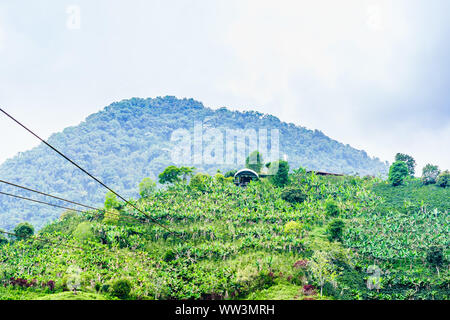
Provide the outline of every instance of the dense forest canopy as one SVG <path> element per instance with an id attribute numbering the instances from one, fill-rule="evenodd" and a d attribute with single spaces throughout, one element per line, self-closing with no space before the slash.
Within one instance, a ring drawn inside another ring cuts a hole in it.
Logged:
<path id="1" fill-rule="evenodd" d="M 183 129 L 193 132 L 195 122 L 202 122 L 204 131 L 208 128 L 227 129 L 278 129 L 280 134 L 280 155 L 285 155 L 293 169 L 301 166 L 313 170 L 351 174 L 383 176 L 387 174 L 387 164 L 376 158 L 369 157 L 365 151 L 355 149 L 331 139 L 321 132 L 282 122 L 274 116 L 253 111 L 238 112 L 222 108 L 215 110 L 205 107 L 199 102 L 192 99 L 178 99 L 174 97 L 160 97 L 146 99 L 134 98 L 113 103 L 99 112 L 88 116 L 85 121 L 77 126 L 67 128 L 51 136 L 48 141 L 107 184 L 128 197 L 138 197 L 138 184 L 145 177 L 149 177 L 156 181 L 159 174 L 169 165 L 173 164 L 170 156 L 171 144 L 170 139 L 173 131 Z M 32 150 L 21 153 L 0 165 L 0 178 L 5 180 L 86 204 L 99 205 L 104 201 L 105 190 L 90 178 L 42 144 Z M 11 229 L 20 222 L 26 221 L 30 222 L 39 229 L 47 222 L 60 216 L 61 210 L 46 207 L 0 196 L 0 228 Z M 219 170 L 238 169 L 245 166 L 245 162 L 241 164 L 194 164 L 198 170 L 212 174 Z M 1 185 L 3 191 L 29 196 L 31 194 Z"/>

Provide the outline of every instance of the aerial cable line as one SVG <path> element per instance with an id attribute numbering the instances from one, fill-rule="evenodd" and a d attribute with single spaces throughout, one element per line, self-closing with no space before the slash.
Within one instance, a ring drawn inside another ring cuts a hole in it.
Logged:
<path id="1" fill-rule="evenodd" d="M 170 232 L 178 237 L 179 236 L 175 234 L 168 228 L 154 219 L 148 216 L 147 214 L 131 203 L 115 191 L 109 187 L 97 178 L 84 169 L 72 160 L 50 144 L 36 134 L 16 119 L 1 108 L 0 107 L 0 111 L 27 131 L 34 136 L 43 143 L 57 153 L 62 157 L 71 163 L 80 170 L 86 174 L 97 182 L 104 187 L 121 199 L 126 203 L 149 218 L 152 223 L 156 224 Z"/>
<path id="2" fill-rule="evenodd" d="M 33 202 L 40 204 L 43 204 L 55 207 L 77 212 L 82 213 L 86 213 L 87 211 L 71 208 L 54 204 L 42 201 L 29 198 L 0 191 L 0 194 L 3 195 L 16 198 Z M 142 223 L 146 222 L 141 219 L 129 216 L 117 214 L 118 213 L 111 213 L 107 212 L 111 215 L 115 215 L 119 217 L 120 220 L 121 216 L 123 218 L 129 222 L 132 220 L 138 221 Z M 98 214 L 96 217 L 100 217 Z"/>
<path id="3" fill-rule="evenodd" d="M 0 180 L 0 183 L 3 183 L 14 187 L 23 189 L 32 192 L 49 197 L 62 201 L 63 201 L 90 209 L 98 211 L 103 211 L 111 215 L 115 215 L 134 219 L 144 222 L 143 220 L 135 217 L 124 215 L 119 214 L 121 213 L 117 213 L 94 207 L 69 200 L 59 197 L 46 193 L 26 187 L 2 180 Z M 69 210 L 77 211 L 73 209 L 71 207 Z M 79 212 L 87 212 L 85 211 L 78 211 Z M 45 204 L 50 204 L 46 202 L 45 202 Z M 64 209 L 66 209 L 65 206 Z"/>

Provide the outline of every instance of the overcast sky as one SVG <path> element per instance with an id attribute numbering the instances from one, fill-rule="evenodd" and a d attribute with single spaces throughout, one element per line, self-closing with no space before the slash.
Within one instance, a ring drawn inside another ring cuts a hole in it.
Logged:
<path id="1" fill-rule="evenodd" d="M 449 66 L 450 48 L 450 0 L 417 1 L 411 0 L 382 1 L 368 0 L 315 1 L 213 0 L 195 1 L 141 0 L 117 1 L 107 0 L 65 1 L 61 0 L 13 1 L 0 0 L 0 106 L 45 137 L 70 125 L 77 125 L 89 115 L 118 100 L 134 97 L 152 97 L 170 95 L 193 98 L 212 108 L 225 107 L 235 110 L 255 110 L 277 116 L 282 120 L 322 131 L 333 139 L 367 151 L 370 155 L 392 162 L 396 152 L 408 153 L 418 161 L 418 172 L 427 163 L 438 164 L 441 169 L 450 169 L 450 70 Z M 0 116 L 1 162 L 38 144 L 36 140 L 4 117 Z"/>

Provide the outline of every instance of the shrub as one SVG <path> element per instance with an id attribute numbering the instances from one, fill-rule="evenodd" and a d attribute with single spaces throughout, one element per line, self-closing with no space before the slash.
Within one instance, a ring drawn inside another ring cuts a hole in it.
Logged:
<path id="1" fill-rule="evenodd" d="M 25 239 L 31 237 L 34 233 L 34 228 L 31 224 L 24 222 L 26 223 L 20 223 L 14 228 L 14 232 L 16 235 L 18 239 Z"/>
<path id="2" fill-rule="evenodd" d="M 447 170 L 440 173 L 436 180 L 436 184 L 441 187 L 446 188 L 444 187 L 450 186 L 450 172 Z"/>
<path id="3" fill-rule="evenodd" d="M 176 253 L 171 249 L 170 249 L 166 251 L 164 255 L 163 260 L 167 262 L 174 260 L 176 257 Z"/>
<path id="4" fill-rule="evenodd" d="M 201 173 L 197 173 L 190 181 L 189 186 L 193 189 L 195 189 L 202 192 L 205 192 L 207 189 L 208 184 L 211 182 L 211 177 L 207 174 Z"/>
<path id="5" fill-rule="evenodd" d="M 111 290 L 111 294 L 116 297 L 120 299 L 124 299 L 128 298 L 132 288 L 132 285 L 130 281 L 126 279 L 119 279 L 113 283 Z"/>
<path id="6" fill-rule="evenodd" d="M 288 187 L 283 190 L 281 195 L 282 199 L 290 203 L 300 203 L 304 202 L 307 198 L 307 194 L 301 189 L 297 187 Z"/>
<path id="7" fill-rule="evenodd" d="M 343 230 L 345 225 L 343 221 L 340 219 L 334 219 L 328 224 L 327 229 L 328 237 L 330 241 L 339 240 L 343 239 L 342 238 Z"/>
<path id="8" fill-rule="evenodd" d="M 303 229 L 301 224 L 295 221 L 291 221 L 287 223 L 286 224 L 284 227 L 284 233 L 289 234 L 300 234 L 302 230 Z"/>
<path id="9" fill-rule="evenodd" d="M 152 179 L 148 178 L 144 178 L 139 184 L 139 193 L 142 199 L 143 198 L 147 198 L 156 191 L 156 184 Z"/>
<path id="10" fill-rule="evenodd" d="M 440 266 L 443 264 L 444 260 L 443 248 L 434 246 L 428 249 L 427 256 L 426 258 L 428 262 L 434 266 Z"/>
<path id="11" fill-rule="evenodd" d="M 393 186 L 397 186 L 402 184 L 404 180 L 408 175 L 408 168 L 405 162 L 401 161 L 395 161 L 391 166 L 389 170 L 389 180 Z"/>
<path id="12" fill-rule="evenodd" d="M 89 222 L 81 222 L 76 228 L 72 234 L 75 238 L 81 241 L 85 241 L 94 240 L 95 238 L 93 231 L 92 226 Z"/>
<path id="13" fill-rule="evenodd" d="M 71 210 L 67 210 L 63 212 L 60 216 L 59 220 L 61 221 L 69 219 L 73 217 L 74 217 L 78 216 L 77 212 Z"/>
<path id="14" fill-rule="evenodd" d="M 104 205 L 105 209 L 109 210 L 118 208 L 120 207 L 120 203 L 119 203 L 115 194 L 109 191 L 106 195 Z"/>
<path id="15" fill-rule="evenodd" d="M 340 209 L 336 201 L 330 199 L 325 202 L 325 209 L 327 214 L 332 217 L 335 217 L 339 216 L 340 213 Z"/>
<path id="16" fill-rule="evenodd" d="M 224 176 L 226 178 L 234 178 L 234 176 L 237 172 L 237 170 L 231 170 L 227 172 L 226 172 Z"/>
<path id="17" fill-rule="evenodd" d="M 423 184 L 427 185 L 428 184 L 432 184 L 436 183 L 436 180 L 440 173 L 438 166 L 428 164 L 423 168 L 422 173 L 422 180 Z"/>

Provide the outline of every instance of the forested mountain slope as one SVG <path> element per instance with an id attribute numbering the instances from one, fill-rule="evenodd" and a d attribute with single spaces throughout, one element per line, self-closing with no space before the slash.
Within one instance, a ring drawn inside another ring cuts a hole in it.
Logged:
<path id="1" fill-rule="evenodd" d="M 321 132 L 282 122 L 276 117 L 252 111 L 248 112 L 231 111 L 225 108 L 213 110 L 192 99 L 178 99 L 174 97 L 146 99 L 134 98 L 113 103 L 99 112 L 91 115 L 83 122 L 77 126 L 67 128 L 61 132 L 52 135 L 48 141 L 103 181 L 128 197 L 136 197 L 138 183 L 145 177 L 151 177 L 156 180 L 157 175 L 166 167 L 172 163 L 169 153 L 172 147 L 170 138 L 174 130 L 181 129 L 193 130 L 195 121 L 204 123 L 204 128 L 209 127 L 224 129 L 278 129 L 280 133 L 280 155 L 286 155 L 292 168 L 303 167 L 308 169 L 350 174 L 355 173 L 362 175 L 385 175 L 387 171 L 387 164 L 369 157 L 364 151 L 358 150 L 331 139 Z M 103 203 L 105 189 L 42 144 L 32 150 L 19 154 L 0 165 L 0 178 L 15 183 L 84 203 L 96 205 Z M 61 211 L 39 205 L 0 196 L 0 228 L 11 229 L 19 222 L 26 221 L 33 223 L 38 228 L 60 215 Z M 242 165 L 202 165 L 194 164 L 198 171 L 213 173 L 219 168 L 223 170 L 233 169 Z M 30 194 L 2 185 L 1 190 L 29 196 Z"/>

